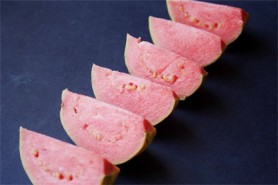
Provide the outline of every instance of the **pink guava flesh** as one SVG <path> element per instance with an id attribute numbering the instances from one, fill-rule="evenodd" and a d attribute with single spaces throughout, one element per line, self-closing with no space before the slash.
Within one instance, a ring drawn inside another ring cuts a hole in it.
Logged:
<path id="1" fill-rule="evenodd" d="M 149 16 L 149 30 L 154 44 L 164 49 L 166 49 L 176 53 L 199 64 L 201 66 L 206 66 L 216 61 L 221 55 L 226 46 L 219 36 L 203 30 L 194 27 L 168 20 Z"/>
<path id="2" fill-rule="evenodd" d="M 128 74 L 115 71 L 95 65 L 93 65 L 92 70 L 92 85 L 95 96 L 98 100 L 113 104 L 117 106 L 142 116 L 149 121 L 152 125 L 156 125 L 168 116 L 172 111 L 175 105 L 176 101 L 174 93 L 169 87 L 164 86 L 157 84 L 145 79 L 133 76 Z"/>
<path id="3" fill-rule="evenodd" d="M 20 128 L 20 155 L 23 166 L 32 183 L 38 185 L 63 184 L 100 184 L 113 183 L 119 173 L 119 169 L 103 158 L 93 152 L 47 136 L 26 129 Z"/>
<path id="4" fill-rule="evenodd" d="M 102 102 L 90 97 L 74 93 L 67 90 L 64 90 L 62 94 L 62 105 L 60 115 L 63 126 L 68 134 L 77 145 L 93 151 L 108 160 L 114 164 L 119 164 L 127 161 L 143 150 L 152 140 L 155 135 L 155 128 L 146 120 L 143 117 L 123 109 L 117 107 L 113 105 Z"/>
<path id="5" fill-rule="evenodd" d="M 227 45 L 234 41 L 241 33 L 243 28 L 246 23 L 248 18 L 248 14 L 243 10 L 239 8 L 230 6 L 210 3 L 197 1 L 187 0 L 178 0 L 180 1 L 172 0 L 166 0 L 167 4 L 167 8 L 170 16 L 172 20 L 178 22 L 198 28 L 202 29 L 217 35 L 221 37 L 226 44 Z"/>
<path id="6" fill-rule="evenodd" d="M 203 76 L 207 74 L 204 69 L 195 62 L 185 58 L 179 55 L 168 50 L 163 49 L 152 44 L 148 42 L 142 41 L 133 37 L 128 34 L 127 37 L 125 51 L 125 63 L 127 67 L 129 72 L 133 75 L 150 80 L 156 83 L 166 86 L 170 87 L 180 99 L 184 99 L 194 93 L 198 88 L 201 84 L 203 80 Z"/>

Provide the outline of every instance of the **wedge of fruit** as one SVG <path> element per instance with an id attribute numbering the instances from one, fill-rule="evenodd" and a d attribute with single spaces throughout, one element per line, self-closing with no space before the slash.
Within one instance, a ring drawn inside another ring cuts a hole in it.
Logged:
<path id="1" fill-rule="evenodd" d="M 172 20 L 178 22 L 198 28 L 202 29 L 215 34 L 221 37 L 226 44 L 227 45 L 236 40 L 241 33 L 246 23 L 248 18 L 248 14 L 242 9 L 235 7 L 205 2 L 189 0 L 178 0 L 180 1 L 172 0 L 166 0 L 168 12 Z"/>
<path id="2" fill-rule="evenodd" d="M 128 74 L 115 71 L 95 65 L 92 65 L 92 85 L 95 96 L 98 100 L 113 104 L 124 109 L 128 110 L 141 116 L 147 119 L 152 125 L 156 125 L 168 116 L 172 111 L 176 103 L 174 92 L 168 87 L 157 84 L 145 79 L 133 76 Z"/>
<path id="3" fill-rule="evenodd" d="M 197 63 L 201 66 L 206 66 L 216 61 L 222 54 L 226 46 L 219 36 L 203 30 L 190 26 L 180 23 L 175 22 L 170 20 L 163 19 L 150 16 L 149 19 L 149 30 L 154 44 L 162 48 L 169 50 L 187 58 Z"/>
<path id="4" fill-rule="evenodd" d="M 26 129 L 20 128 L 20 142 L 19 147 L 21 160 L 24 168 L 28 176 L 33 184 L 38 185 L 65 184 L 112 184 L 115 180 L 119 172 L 119 168 L 118 168 L 94 152 L 75 146 L 53 138 Z"/>
<path id="5" fill-rule="evenodd" d="M 74 93 L 66 89 L 62 94 L 62 104 L 60 114 L 62 125 L 71 138 L 77 145 L 93 151 L 108 160 L 114 164 L 118 164 L 126 162 L 144 150 L 151 142 L 155 136 L 156 130 L 150 123 L 141 116 L 107 103 L 102 102 L 90 97 Z"/>
<path id="6" fill-rule="evenodd" d="M 207 74 L 203 68 L 194 62 L 168 50 L 163 49 L 150 43 L 145 41 L 141 41 L 141 38 L 137 39 L 128 34 L 127 34 L 125 50 L 125 63 L 127 67 L 129 72 L 133 75 L 150 80 L 156 83 L 166 86 L 170 87 L 181 100 L 183 100 L 187 97 L 194 93 L 200 86 L 203 80 L 203 76 Z"/>

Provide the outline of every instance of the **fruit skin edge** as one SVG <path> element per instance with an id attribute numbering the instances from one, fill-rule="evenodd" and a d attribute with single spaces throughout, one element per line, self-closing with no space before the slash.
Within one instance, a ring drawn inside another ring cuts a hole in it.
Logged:
<path id="1" fill-rule="evenodd" d="M 137 150 L 129 156 L 126 160 L 122 161 L 115 162 L 113 163 L 111 162 L 112 164 L 117 165 L 124 163 L 130 160 L 141 153 L 146 149 L 148 148 L 148 147 L 152 142 L 156 134 L 156 130 L 153 126 L 153 130 L 151 132 L 147 132 L 145 133 L 143 139 L 142 137 L 142 142 L 140 146 L 139 144 L 138 150 Z M 60 114 L 60 118 L 62 126 L 67 134 L 74 143 L 75 143 L 73 136 L 70 135 L 64 125 L 64 121 L 62 111 L 63 113 L 63 102 L 61 105 Z M 63 98 L 65 91 L 68 91 L 68 89 L 65 89 L 62 94 L 62 98 L 60 99 L 64 99 Z M 99 154 L 100 156 L 102 155 L 100 154 Z M 108 104 L 107 102 L 106 104 Z M 89 150 L 88 148 L 87 150 Z"/>
<path id="2" fill-rule="evenodd" d="M 243 23 L 241 27 L 241 31 L 232 39 L 227 43 L 225 43 L 225 47 L 223 49 L 221 56 L 218 57 L 220 58 L 228 46 L 229 45 L 236 40 L 237 40 L 242 33 L 247 24 L 248 20 L 249 20 L 250 16 L 249 14 L 242 9 L 241 10 L 245 12 L 243 13 L 246 13 L 246 16 L 244 20 L 243 18 Z M 169 1 L 171 0 L 166 0 L 166 6 L 170 19 L 174 21 L 173 16 L 172 9 L 170 8 Z"/>
<path id="3" fill-rule="evenodd" d="M 107 174 L 103 177 L 101 185 L 113 185 L 115 182 L 120 173 L 120 168 L 118 168 L 118 171 L 113 172 L 109 174 Z"/>

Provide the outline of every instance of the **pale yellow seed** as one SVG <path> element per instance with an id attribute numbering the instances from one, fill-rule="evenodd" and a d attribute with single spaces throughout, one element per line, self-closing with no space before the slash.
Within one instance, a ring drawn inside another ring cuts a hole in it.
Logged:
<path id="1" fill-rule="evenodd" d="M 97 141 L 103 140 L 102 139 L 102 138 L 101 134 L 96 134 L 96 136 L 95 136 Z"/>
<path id="2" fill-rule="evenodd" d="M 200 23 L 200 20 L 196 18 L 193 18 L 192 21 L 196 24 Z"/>
<path id="3" fill-rule="evenodd" d="M 41 160 L 39 163 L 40 168 L 41 167 L 43 166 L 43 162 Z"/>
<path id="4" fill-rule="evenodd" d="M 146 89 L 146 85 L 142 84 L 140 88 L 142 90 Z"/>
<path id="5" fill-rule="evenodd" d="M 153 77 L 155 78 L 157 75 L 158 74 L 154 71 L 152 74 Z"/>
<path id="6" fill-rule="evenodd" d="M 188 12 L 185 12 L 184 15 L 185 18 L 189 18 L 190 16 Z"/>
<path id="7" fill-rule="evenodd" d="M 203 24 L 202 27 L 206 29 L 210 29 L 210 26 L 207 24 Z"/>
<path id="8" fill-rule="evenodd" d="M 175 81 L 175 76 L 171 75 L 164 75 L 163 78 L 165 81 L 172 83 Z"/>
<path id="9" fill-rule="evenodd" d="M 137 89 L 137 85 L 133 84 L 128 84 L 124 87 L 128 90 L 136 90 Z"/>
<path id="10" fill-rule="evenodd" d="M 179 11 L 183 12 L 184 10 L 182 5 L 179 6 Z"/>
<path id="11" fill-rule="evenodd" d="M 184 68 L 184 64 L 180 63 L 178 63 L 178 67 L 183 69 Z"/>
<path id="12" fill-rule="evenodd" d="M 49 172 L 50 170 L 48 167 L 43 164 L 41 165 L 43 166 L 41 166 L 44 171 Z"/>

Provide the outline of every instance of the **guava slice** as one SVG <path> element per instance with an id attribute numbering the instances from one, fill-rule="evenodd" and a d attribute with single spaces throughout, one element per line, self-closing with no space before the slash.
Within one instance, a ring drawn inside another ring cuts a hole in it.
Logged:
<path id="1" fill-rule="evenodd" d="M 216 61 L 221 55 L 226 46 L 219 36 L 203 30 L 190 26 L 180 23 L 175 22 L 170 20 L 149 16 L 149 30 L 154 44 L 164 49 L 166 49 L 176 53 L 197 63 L 201 66 L 206 66 Z"/>
<path id="2" fill-rule="evenodd" d="M 74 93 L 66 89 L 62 92 L 62 104 L 60 114 L 62 124 L 64 128 L 73 141 L 79 146 L 91 150 L 110 161 L 112 164 L 119 164 L 127 161 L 143 151 L 151 142 L 155 136 L 156 130 L 150 123 L 141 116 L 138 115 L 113 105 L 102 102 L 90 97 Z"/>
<path id="3" fill-rule="evenodd" d="M 119 169 L 105 159 L 93 152 L 53 138 L 20 127 L 20 141 L 19 146 L 21 161 L 26 172 L 32 183 L 36 185 L 71 184 L 113 184 L 119 172 Z"/>
<path id="4" fill-rule="evenodd" d="M 172 20 L 178 22 L 182 23 L 198 28 L 202 29 L 215 34 L 221 37 L 226 44 L 227 45 L 236 40 L 241 33 L 246 23 L 248 18 L 248 14 L 242 9 L 235 7 L 205 2 L 189 0 L 178 0 L 180 1 L 172 0 L 166 0 L 167 4 L 168 13 Z"/>
<path id="5" fill-rule="evenodd" d="M 183 100 L 187 97 L 194 93 L 202 83 L 204 75 L 207 74 L 203 68 L 196 63 L 179 55 L 168 50 L 163 49 L 145 41 L 141 41 L 141 38 L 137 39 L 128 34 L 127 34 L 125 50 L 125 63 L 127 67 L 130 74 L 143 78 L 147 79 L 159 84 L 170 87 L 181 100 Z"/>
<path id="6" fill-rule="evenodd" d="M 173 91 L 168 87 L 157 84 L 145 79 L 133 76 L 128 74 L 115 71 L 102 67 L 98 66 L 94 64 L 92 67 L 92 85 L 95 96 L 98 100 L 106 102 L 112 104 L 142 116 L 149 121 L 152 125 L 156 125 L 164 119 L 171 113 L 175 106 L 176 102 L 175 96 Z"/>

